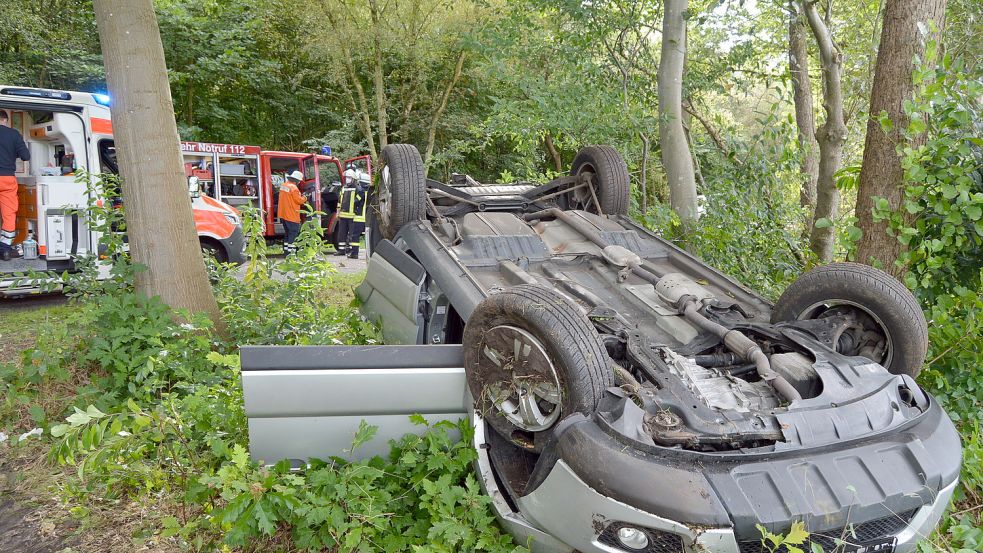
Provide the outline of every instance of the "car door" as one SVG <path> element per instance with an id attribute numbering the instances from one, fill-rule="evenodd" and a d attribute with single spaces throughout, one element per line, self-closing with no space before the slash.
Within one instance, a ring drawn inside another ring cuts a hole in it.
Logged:
<path id="1" fill-rule="evenodd" d="M 385 342 L 389 344 L 420 344 L 427 343 L 424 337 L 425 322 L 420 303 L 426 276 L 423 266 L 407 253 L 388 240 L 381 240 L 369 258 L 365 280 L 357 287 L 356 292 L 360 300 L 362 313 L 371 321 L 381 325 Z"/>
<path id="2" fill-rule="evenodd" d="M 245 346 L 240 349 L 242 383 L 252 459 L 269 465 L 288 458 L 295 467 L 310 458 L 342 457 L 351 460 L 388 454 L 390 441 L 409 433 L 421 434 L 427 428 L 410 421 L 411 415 L 420 415 L 431 424 L 443 420 L 457 421 L 465 417 L 467 400 L 462 346 L 457 345 L 387 345 L 383 346 Z M 378 428 L 372 439 L 353 451 L 351 442 L 362 421 Z"/>
<path id="3" fill-rule="evenodd" d="M 359 169 L 367 174 L 371 179 L 372 173 L 371 160 L 371 156 L 365 155 L 351 158 L 344 161 L 344 166 L 346 169 L 351 168 Z"/>

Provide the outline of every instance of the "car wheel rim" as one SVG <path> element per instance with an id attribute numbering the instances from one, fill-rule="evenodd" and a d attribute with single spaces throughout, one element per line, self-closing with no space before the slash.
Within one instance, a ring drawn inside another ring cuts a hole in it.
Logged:
<path id="1" fill-rule="evenodd" d="M 891 333 L 880 317 L 865 307 L 851 300 L 837 299 L 832 299 L 814 303 L 802 311 L 798 316 L 797 320 L 810 320 L 845 314 L 855 316 L 862 325 L 863 329 L 873 331 L 881 335 L 884 341 L 883 353 L 880 355 L 880 359 L 872 359 L 885 367 L 889 368 L 893 360 L 894 345 Z"/>
<path id="2" fill-rule="evenodd" d="M 558 375 L 543 345 L 526 330 L 502 324 L 491 329 L 483 337 L 477 367 L 482 383 L 483 393 L 493 408 L 514 426 L 527 432 L 539 432 L 549 428 L 560 418 L 562 395 Z"/>
<path id="3" fill-rule="evenodd" d="M 584 164 L 577 173 L 578 176 L 586 174 L 590 175 L 590 179 L 586 186 L 576 189 L 569 193 L 569 197 L 570 209 L 576 209 L 600 213 L 600 206 L 594 204 L 594 195 L 600 200 L 600 191 L 597 185 L 597 177 L 594 168 L 588 164 Z M 595 189 L 592 195 L 590 188 Z"/>
<path id="4" fill-rule="evenodd" d="M 378 211 L 384 227 L 389 227 L 392 194 L 390 184 L 390 167 L 384 166 L 381 172 L 381 184 L 378 202 Z"/>

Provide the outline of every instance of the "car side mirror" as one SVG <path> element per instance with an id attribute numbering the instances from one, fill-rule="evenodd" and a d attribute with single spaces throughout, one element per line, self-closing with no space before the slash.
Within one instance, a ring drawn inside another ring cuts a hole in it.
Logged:
<path id="1" fill-rule="evenodd" d="M 199 186 L 199 178 L 195 176 L 189 176 L 188 179 L 188 187 L 189 195 L 193 198 L 198 198 L 201 194 Z"/>

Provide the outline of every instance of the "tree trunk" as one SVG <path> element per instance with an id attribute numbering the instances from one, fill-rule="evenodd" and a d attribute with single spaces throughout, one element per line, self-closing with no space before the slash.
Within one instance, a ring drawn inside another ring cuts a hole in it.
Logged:
<path id="1" fill-rule="evenodd" d="M 640 131 L 639 136 L 642 143 L 642 151 L 640 177 L 641 208 L 643 216 L 647 215 L 648 211 L 647 169 L 649 152 L 649 139 L 646 133 Z"/>
<path id="2" fill-rule="evenodd" d="M 111 111 L 123 185 L 122 190 L 130 252 L 133 261 L 147 268 L 136 275 L 136 289 L 148 297 L 157 296 L 172 308 L 207 313 L 220 331 L 224 330 L 216 301 L 209 282 L 198 239 L 188 193 L 162 46 L 152 0 L 93 0 L 94 8 L 105 66 L 108 88 L 113 100 Z"/>
<path id="3" fill-rule="evenodd" d="M 895 148 L 902 139 L 902 131 L 909 123 L 902 104 L 913 95 L 913 58 L 924 53 L 924 40 L 918 25 L 928 29 L 928 21 L 934 21 L 940 30 L 944 25 L 946 0 L 886 0 L 881 41 L 877 56 L 865 142 L 856 208 L 858 223 L 862 236 L 857 246 L 856 261 L 863 263 L 878 265 L 899 278 L 905 269 L 894 264 L 902 251 L 902 244 L 894 237 L 887 234 L 885 222 L 874 222 L 872 211 L 875 196 L 885 198 L 893 211 L 901 210 L 903 199 L 903 169 Z M 892 121 L 892 128 L 885 133 L 878 119 L 883 112 Z"/>
<path id="4" fill-rule="evenodd" d="M 369 0 L 371 17 L 373 24 L 373 45 L 374 61 L 373 76 L 375 93 L 380 151 L 388 146 L 388 124 L 387 111 L 388 101 L 386 91 L 383 64 L 381 36 L 382 30 L 382 22 L 378 6 L 375 0 Z"/>
<path id="5" fill-rule="evenodd" d="M 826 119 L 816 133 L 820 154 L 816 205 L 809 245 L 823 263 L 832 262 L 835 239 L 832 223 L 838 215 L 839 193 L 835 185 L 834 175 L 841 165 L 843 147 L 847 131 L 844 117 L 841 81 L 842 63 L 842 54 L 834 43 L 829 29 L 816 9 L 816 0 L 802 0 L 802 6 L 819 49 L 823 79 L 823 103 Z M 816 225 L 821 220 L 831 224 Z"/>
<path id="6" fill-rule="evenodd" d="M 562 158 L 553 141 L 551 133 L 547 132 L 544 137 L 544 145 L 552 160 L 556 173 L 563 173 Z"/>
<path id="7" fill-rule="evenodd" d="M 800 189 L 800 203 L 808 212 L 808 220 L 804 228 L 808 229 L 816 202 L 818 174 L 819 170 L 817 157 L 819 148 L 816 136 L 811 78 L 809 72 L 809 57 L 804 24 L 797 6 L 793 1 L 790 5 L 789 36 L 789 65 L 794 94 L 795 119 L 798 131 L 798 142 L 803 156 L 801 165 L 802 181 Z"/>
<path id="8" fill-rule="evenodd" d="M 670 191 L 670 205 L 680 218 L 685 229 L 689 230 L 697 218 L 695 172 L 682 123 L 682 81 L 686 47 L 686 24 L 684 14 L 688 7 L 688 0 L 666 0 L 663 19 L 661 56 L 658 72 L 658 89 L 661 151 Z"/>
<path id="9" fill-rule="evenodd" d="M 459 55 L 451 78 L 444 90 L 439 104 L 432 116 L 429 126 L 424 159 L 425 169 L 425 173 L 429 170 L 430 160 L 433 150 L 436 136 L 437 126 L 448 104 L 449 100 L 454 88 L 462 75 L 463 67 L 466 57 L 466 51 L 462 50 Z"/>
<path id="10" fill-rule="evenodd" d="M 346 91 L 354 108 L 354 112 L 358 115 L 358 123 L 366 140 L 368 149 L 373 162 L 377 161 L 378 155 L 375 145 L 375 137 L 372 129 L 370 112 L 365 92 L 356 70 L 351 52 L 345 40 L 342 38 L 336 43 L 343 56 L 343 63 L 350 87 Z M 335 35 L 344 36 L 343 29 L 338 21 L 336 13 L 330 9 L 325 9 L 325 15 Z M 355 94 L 351 92 L 354 88 Z"/>

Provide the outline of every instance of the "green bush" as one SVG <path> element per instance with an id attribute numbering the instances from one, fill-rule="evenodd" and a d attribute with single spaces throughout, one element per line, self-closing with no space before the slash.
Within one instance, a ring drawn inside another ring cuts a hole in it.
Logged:
<path id="1" fill-rule="evenodd" d="M 470 468 L 476 454 L 467 441 L 471 432 L 467 424 L 440 423 L 393 443 L 389 457 L 351 463 L 335 460 L 312 460 L 304 470 L 291 471 L 286 463 L 264 468 L 249 459 L 237 350 L 238 344 L 378 344 L 378 330 L 332 299 L 334 270 L 324 257 L 320 228 L 312 223 L 303 226 L 297 254 L 276 262 L 267 258 L 256 212 L 244 212 L 249 256 L 246 279 L 239 280 L 236 267 L 209 262 L 209 269 L 230 336 L 223 340 L 208 320 L 174 312 L 156 299 L 146 299 L 133 290 L 132 277 L 141 268 L 131 265 L 117 230 L 122 230 L 119 211 L 94 206 L 87 214 L 104 230 L 114 268 L 108 281 L 68 280 L 76 308 L 72 326 L 42 337 L 17 366 L 0 367 L 0 389 L 7 391 L 2 422 L 16 424 L 18 410 L 32 400 L 31 417 L 51 435 L 49 459 L 75 469 L 58 488 L 77 516 L 84 517 L 100 504 L 159 501 L 170 508 L 150 518 L 150 533 L 192 550 L 238 547 L 257 548 L 267 541 L 288 549 L 354 551 L 407 550 L 508 552 L 521 550 L 499 528 Z M 46 382 L 71 383 L 81 380 L 67 400 L 36 412 Z M 376 431 L 363 424 L 352 447 L 357 447 Z M 100 192 L 112 195 L 112 180 Z"/>

